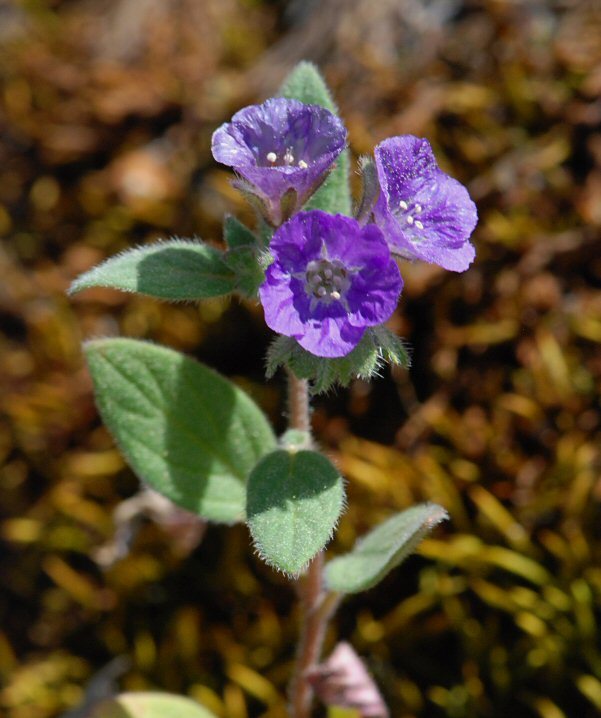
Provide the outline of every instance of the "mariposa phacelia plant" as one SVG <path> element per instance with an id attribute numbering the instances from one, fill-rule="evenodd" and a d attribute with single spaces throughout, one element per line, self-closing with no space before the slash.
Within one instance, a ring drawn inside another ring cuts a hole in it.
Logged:
<path id="1" fill-rule="evenodd" d="M 210 521 L 225 523 L 246 522 L 259 557 L 297 583 L 303 612 L 300 642 L 290 689 L 289 715 L 293 718 L 310 718 L 315 692 L 326 704 L 355 708 L 360 716 L 387 716 L 387 708 L 350 646 L 341 643 L 327 661 L 320 662 L 325 627 L 343 596 L 371 588 L 411 553 L 425 534 L 447 515 L 443 507 L 433 504 L 420 504 L 392 517 L 361 539 L 350 553 L 325 561 L 324 551 L 345 505 L 344 483 L 336 467 L 315 448 L 310 425 L 310 396 L 338 384 L 345 386 L 355 377 L 371 378 L 384 362 L 408 366 L 408 356 L 402 341 L 383 325 L 396 309 L 404 285 L 397 260 L 423 260 L 454 271 L 465 271 L 473 259 L 475 250 L 468 240 L 477 222 L 476 209 L 465 188 L 438 167 L 428 140 L 406 135 L 385 140 L 375 148 L 375 161 L 362 157 L 363 196 L 353 212 L 349 188 L 347 134 L 323 80 L 314 66 L 302 62 L 289 76 L 277 98 L 243 109 L 213 134 L 213 157 L 238 173 L 234 183 L 256 209 L 256 226 L 250 229 L 231 216 L 224 223 L 225 252 L 196 240 L 174 239 L 131 250 L 110 259 L 75 280 L 71 292 L 103 285 L 168 300 L 194 300 L 236 293 L 261 301 L 267 325 L 277 334 L 266 356 L 268 378 L 281 366 L 289 377 L 289 430 L 277 440 L 263 413 L 243 391 L 208 367 L 164 347 L 124 338 L 93 340 L 84 345 L 100 413 L 140 480 L 182 507 Z M 211 714 L 183 698 L 159 694 L 125 694 L 99 709 L 97 716 L 129 716 L 201 718 Z"/>

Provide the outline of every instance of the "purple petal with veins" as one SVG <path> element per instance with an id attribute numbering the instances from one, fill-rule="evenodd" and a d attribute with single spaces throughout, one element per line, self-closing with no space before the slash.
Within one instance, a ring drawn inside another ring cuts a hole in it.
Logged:
<path id="1" fill-rule="evenodd" d="M 337 157 L 346 145 L 347 133 L 340 119 L 328 110 L 317 105 L 309 105 L 288 98 L 272 98 L 260 105 L 249 106 L 236 113 L 230 122 L 223 125 L 214 132 L 212 140 L 212 153 L 216 160 L 231 167 L 255 188 L 258 195 L 262 198 L 276 222 L 280 219 L 280 208 L 283 197 L 290 191 L 296 192 L 296 208 L 300 208 L 323 180 Z"/>
<path id="2" fill-rule="evenodd" d="M 393 253 L 407 259 L 420 259 L 454 271 L 465 271 L 474 258 L 475 250 L 469 239 L 477 223 L 477 210 L 465 187 L 440 169 L 427 140 L 408 135 L 390 138 L 379 144 L 375 150 L 376 165 L 381 192 L 374 210 L 375 223 L 381 228 Z"/>
<path id="3" fill-rule="evenodd" d="M 341 215 L 331 215 L 319 210 L 298 213 L 274 233 L 270 247 L 274 260 L 266 272 L 266 280 L 258 290 L 268 326 L 278 333 L 295 338 L 303 348 L 315 355 L 330 358 L 344 356 L 354 349 L 361 339 L 367 327 L 381 324 L 389 318 L 395 309 L 402 287 L 402 279 L 397 265 L 391 256 L 382 232 L 374 225 L 360 226 L 355 219 Z"/>

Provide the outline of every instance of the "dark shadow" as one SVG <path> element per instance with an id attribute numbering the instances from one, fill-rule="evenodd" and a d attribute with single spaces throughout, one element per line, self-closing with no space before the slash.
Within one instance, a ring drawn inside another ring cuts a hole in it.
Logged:
<path id="1" fill-rule="evenodd" d="M 277 507 L 283 508 L 290 502 L 316 497 L 328 490 L 336 483 L 342 480 L 339 473 L 326 458 L 314 452 L 306 451 L 291 452 L 280 450 L 265 458 L 262 463 L 260 472 L 254 472 L 252 479 L 252 489 L 249 493 L 248 510 L 248 519 L 250 520 L 267 511 Z"/>
<path id="2" fill-rule="evenodd" d="M 213 370 L 181 354 L 176 386 L 165 396 L 166 433 L 163 437 L 167 478 L 172 487 L 171 498 L 179 505 L 204 517 L 229 523 L 243 518 L 244 514 L 246 477 L 262 453 L 259 448 L 264 431 L 257 420 L 253 421 L 247 397 L 233 384 Z M 233 515 L 228 506 L 234 503 L 240 507 Z"/>

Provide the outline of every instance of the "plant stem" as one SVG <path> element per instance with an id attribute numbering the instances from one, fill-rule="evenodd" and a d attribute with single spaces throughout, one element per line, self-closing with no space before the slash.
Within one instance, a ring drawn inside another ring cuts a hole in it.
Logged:
<path id="1" fill-rule="evenodd" d="M 288 400 L 289 422 L 289 428 L 292 429 L 305 432 L 310 435 L 311 431 L 309 399 L 308 382 L 306 379 L 299 379 L 290 370 L 288 373 Z"/>
<path id="2" fill-rule="evenodd" d="M 310 718 L 313 701 L 313 689 L 308 680 L 308 671 L 319 662 L 328 616 L 324 618 L 319 610 L 323 597 L 323 569 L 324 559 L 322 551 L 312 561 L 303 579 L 303 583 L 299 587 L 299 593 L 302 609 L 301 632 L 295 668 L 291 685 L 291 704 L 290 709 L 292 718 Z"/>
<path id="3" fill-rule="evenodd" d="M 310 563 L 306 573 L 297 581 L 297 590 L 301 604 L 301 630 L 296 662 L 290 688 L 290 718 L 310 718 L 314 695 L 313 689 L 308 679 L 308 671 L 319 663 L 327 624 L 334 608 L 332 603 L 324 604 L 323 576 L 324 556 L 321 550 Z M 308 433 L 308 446 L 311 446 L 311 433 L 308 381 L 296 378 L 289 370 L 288 398 L 289 428 Z"/>

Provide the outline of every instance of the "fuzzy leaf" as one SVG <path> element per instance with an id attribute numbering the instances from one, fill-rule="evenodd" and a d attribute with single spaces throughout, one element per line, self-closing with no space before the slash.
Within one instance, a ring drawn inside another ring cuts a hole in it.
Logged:
<path id="1" fill-rule="evenodd" d="M 227 215 L 224 221 L 223 234 L 225 243 L 230 250 L 242 247 L 255 246 L 257 242 L 257 238 L 253 232 L 235 217 L 231 215 Z"/>
<path id="2" fill-rule="evenodd" d="M 366 536 L 358 540 L 352 551 L 328 562 L 325 569 L 326 583 L 331 590 L 344 593 L 357 593 L 373 587 L 412 553 L 428 532 L 444 519 L 448 518 L 447 512 L 441 507 L 432 503 L 425 503 L 410 508 L 392 517 L 374 529 Z"/>
<path id="3" fill-rule="evenodd" d="M 395 334 L 384 325 L 369 328 L 367 333 L 370 335 L 374 345 L 378 348 L 378 352 L 382 361 L 394 365 L 400 366 L 407 369 L 411 366 L 411 360 L 408 348 L 400 337 Z"/>
<path id="4" fill-rule="evenodd" d="M 273 376 L 279 367 L 287 366 L 300 378 L 309 379 L 312 383 L 312 393 L 316 394 L 328 391 L 335 385 L 346 386 L 355 378 L 370 379 L 377 375 L 385 362 L 407 367 L 411 364 L 404 342 L 384 326 L 367 328 L 362 339 L 355 349 L 344 357 L 329 359 L 318 357 L 305 350 L 292 338 L 279 336 L 273 341 L 267 353 L 266 370 L 267 378 Z"/>
<path id="5" fill-rule="evenodd" d="M 243 391 L 211 369 L 172 350 L 141 341 L 120 338 L 90 341 L 84 347 L 93 381 L 100 414 L 138 477 L 178 505 L 209 520 L 229 523 L 244 519 L 246 479 L 258 460 L 275 447 L 275 437 L 263 413 Z"/>
<path id="6" fill-rule="evenodd" d="M 135 693 L 125 693 L 101 703 L 91 713 L 89 718 L 215 718 L 214 714 L 192 700 L 182 696 L 156 692 L 143 692 Z"/>
<path id="7" fill-rule="evenodd" d="M 330 92 L 324 80 L 316 66 L 309 62 L 300 62 L 285 80 L 279 92 L 281 96 L 298 100 L 307 104 L 317 104 L 327 109 L 337 115 L 337 108 Z M 334 167 L 323 184 L 305 205 L 304 209 L 321 209 L 330 213 L 351 214 L 351 199 L 349 181 L 349 155 L 348 150 L 344 150 L 337 159 Z"/>
<path id="8" fill-rule="evenodd" d="M 174 239 L 131 249 L 110 258 L 77 278 L 71 285 L 68 293 L 72 294 L 91 287 L 108 287 L 129 292 L 135 292 L 165 300 L 194 300 L 225 295 L 235 288 L 236 277 L 224 262 L 222 252 L 199 241 Z"/>
<path id="9" fill-rule="evenodd" d="M 288 574 L 296 575 L 302 571 L 308 563 L 330 540 L 344 504 L 344 491 L 343 482 L 337 470 L 326 457 L 311 451 L 294 451 L 278 450 L 264 457 L 253 470 L 248 480 L 247 501 L 247 514 L 249 527 L 258 552 L 266 562 Z"/>

